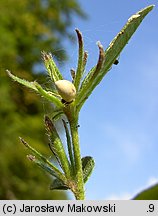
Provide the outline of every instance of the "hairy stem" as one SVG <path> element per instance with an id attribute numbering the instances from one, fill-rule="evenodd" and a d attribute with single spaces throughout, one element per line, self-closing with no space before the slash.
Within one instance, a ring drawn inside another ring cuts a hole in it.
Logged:
<path id="1" fill-rule="evenodd" d="M 79 136 L 78 131 L 78 113 L 74 110 L 76 110 L 74 106 L 72 105 L 71 104 L 67 110 L 66 109 L 66 114 L 69 121 L 71 134 L 73 150 L 75 166 L 75 177 L 76 187 L 74 191 L 73 189 L 73 192 L 77 200 L 84 200 L 85 196 L 84 189 L 84 184 L 83 177 L 82 164 L 80 150 Z"/>

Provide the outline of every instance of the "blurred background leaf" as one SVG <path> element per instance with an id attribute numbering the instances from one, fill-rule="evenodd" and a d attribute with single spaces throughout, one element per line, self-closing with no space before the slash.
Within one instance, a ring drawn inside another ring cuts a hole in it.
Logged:
<path id="1" fill-rule="evenodd" d="M 150 188 L 144 190 L 134 197 L 134 200 L 158 200 L 158 184 L 155 185 L 151 187 L 148 187 Z"/>
<path id="2" fill-rule="evenodd" d="M 66 193 L 62 192 L 53 192 L 49 190 L 49 185 L 51 181 L 49 176 L 44 175 L 43 171 L 33 166 L 26 158 L 26 149 L 20 143 L 18 139 L 19 136 L 23 137 L 32 145 L 49 156 L 51 153 L 47 146 L 48 139 L 45 135 L 45 130 L 43 124 L 43 117 L 46 111 L 48 114 L 52 108 L 46 103 L 45 110 L 38 96 L 27 89 L 11 81 L 6 75 L 5 70 L 8 69 L 14 72 L 18 76 L 30 80 L 37 80 L 41 83 L 45 83 L 46 74 L 41 66 L 41 50 L 50 51 L 56 58 L 56 60 L 66 60 L 68 56 L 66 52 L 61 49 L 63 46 L 63 40 L 75 40 L 69 31 L 69 27 L 73 24 L 72 14 L 83 18 L 87 17 L 76 0 L 31 0 L 29 1 L 25 0 L 21 1 L 17 0 L 0 0 L 0 6 L 1 10 L 0 17 L 0 89 L 1 96 L 0 99 L 0 199 L 67 199 Z"/>

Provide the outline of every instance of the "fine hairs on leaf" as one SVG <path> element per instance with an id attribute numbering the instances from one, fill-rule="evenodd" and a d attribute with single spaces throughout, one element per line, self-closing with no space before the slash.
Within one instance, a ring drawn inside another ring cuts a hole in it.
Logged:
<path id="1" fill-rule="evenodd" d="M 49 135 L 49 139 L 51 142 L 52 143 L 55 154 L 60 162 L 61 165 L 64 172 L 66 176 L 70 176 L 69 162 L 64 148 L 61 140 L 59 136 L 53 123 L 48 116 L 45 116 L 45 125 Z"/>
<path id="2" fill-rule="evenodd" d="M 31 151 L 31 154 L 32 152 L 34 156 L 32 157 L 28 157 L 28 159 L 38 164 L 40 163 L 38 162 L 42 162 L 39 164 L 45 164 L 45 167 L 47 167 L 46 171 L 47 170 L 48 172 L 48 169 L 52 171 L 52 175 L 62 179 L 63 180 L 65 179 L 64 175 L 51 163 L 40 153 L 28 144 L 23 138 L 19 137 L 20 141 Z M 43 167 L 44 167 L 44 165 L 40 165 Z M 37 157 L 38 159 L 35 158 Z M 48 168 L 49 167 L 51 168 Z"/>
<path id="3" fill-rule="evenodd" d="M 63 79 L 62 75 L 56 65 L 51 54 L 52 53 L 47 53 L 44 51 L 42 51 L 42 56 L 45 66 L 50 77 L 53 82 L 55 82 L 59 80 L 62 80 Z"/>
<path id="4" fill-rule="evenodd" d="M 113 64 L 118 57 L 125 46 L 128 42 L 147 14 L 153 9 L 153 5 L 151 5 L 138 12 L 134 15 L 129 18 L 127 22 L 121 30 L 109 45 L 107 49 L 105 51 L 105 60 L 104 65 L 100 71 L 95 78 L 95 79 L 91 85 L 90 84 L 90 78 L 92 73 L 94 73 L 95 67 L 91 69 L 87 76 L 83 81 L 83 83 L 79 92 L 76 99 L 76 105 L 78 105 L 78 107 L 79 111 L 86 100 L 90 95 L 95 88 L 100 82 L 106 74 L 111 68 Z"/>
<path id="5" fill-rule="evenodd" d="M 84 49 L 84 43 L 82 34 L 77 28 L 76 30 L 78 41 L 78 63 L 76 69 L 71 69 L 71 81 L 65 80 L 62 74 L 56 65 L 50 53 L 42 52 L 42 58 L 47 71 L 52 83 L 56 90 L 49 89 L 45 90 L 40 84 L 35 81 L 30 82 L 13 75 L 8 69 L 7 72 L 11 79 L 33 90 L 41 96 L 53 104 L 54 111 L 51 118 L 46 115 L 44 120 L 49 142 L 49 147 L 52 153 L 55 157 L 59 166 L 55 165 L 38 151 L 32 147 L 22 138 L 19 139 L 31 153 L 27 158 L 41 168 L 54 177 L 53 181 L 50 185 L 50 190 L 71 190 L 74 195 L 76 200 L 85 200 L 85 185 L 93 171 L 95 164 L 93 157 L 89 156 L 82 157 L 80 147 L 79 131 L 78 127 L 79 123 L 79 117 L 80 111 L 86 100 L 92 93 L 96 87 L 110 70 L 113 66 L 118 64 L 118 58 L 121 52 L 139 26 L 148 13 L 155 7 L 151 5 L 139 11 L 134 15 L 129 18 L 127 22 L 105 50 L 99 41 L 97 43 L 99 50 L 99 56 L 96 65 L 92 67 L 88 73 L 85 72 L 85 67 L 87 62 L 88 54 Z M 157 185 L 148 191 L 145 191 L 141 194 L 135 197 L 135 199 L 142 199 L 143 196 L 150 199 L 150 197 L 155 198 L 155 196 L 151 196 L 151 192 L 156 191 L 157 193 Z M 64 130 L 65 140 L 63 140 L 63 136 L 61 136 L 54 123 L 55 119 L 62 119 L 62 126 Z M 66 140 L 66 147 L 64 144 Z"/>

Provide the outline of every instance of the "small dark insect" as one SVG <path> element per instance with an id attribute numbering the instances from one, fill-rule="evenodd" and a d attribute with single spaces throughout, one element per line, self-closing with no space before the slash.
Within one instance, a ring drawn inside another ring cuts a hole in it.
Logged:
<path id="1" fill-rule="evenodd" d="M 120 60 L 116 59 L 113 64 L 116 65 L 118 65 L 119 61 Z"/>

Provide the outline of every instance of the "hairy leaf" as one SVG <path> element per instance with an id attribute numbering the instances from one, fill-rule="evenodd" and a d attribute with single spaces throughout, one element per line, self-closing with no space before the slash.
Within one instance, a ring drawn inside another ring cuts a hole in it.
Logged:
<path id="1" fill-rule="evenodd" d="M 97 85 L 98 85 L 105 75 L 110 69 L 117 58 L 120 54 L 123 49 L 142 21 L 148 13 L 152 10 L 154 6 L 152 5 L 141 10 L 134 15 L 130 17 L 125 25 L 122 29 L 112 41 L 109 45 L 105 52 L 105 61 L 103 66 L 99 72 L 93 77 L 93 80 L 91 79 L 95 70 L 96 67 L 92 68 L 87 76 L 84 80 L 79 93 L 78 94 L 75 102 L 78 107 L 79 111 L 83 104 L 92 92 Z"/>
<path id="2" fill-rule="evenodd" d="M 20 141 L 30 150 L 33 154 L 34 155 L 37 157 L 33 158 L 35 156 L 31 157 L 28 157 L 30 160 L 35 162 L 40 166 L 43 168 L 46 167 L 47 171 L 50 170 L 52 170 L 52 175 L 53 175 L 59 178 L 64 179 L 64 175 L 49 161 L 40 153 L 28 144 L 25 140 L 20 137 Z"/>
<path id="3" fill-rule="evenodd" d="M 8 70 L 5 71 L 8 73 L 9 77 L 10 77 L 15 81 L 27 87 L 36 91 L 38 91 L 36 87 L 34 82 L 30 82 L 26 80 L 20 78 L 14 75 Z"/>
<path id="4" fill-rule="evenodd" d="M 70 176 L 69 162 L 67 156 L 62 142 L 55 127 L 53 123 L 48 116 L 45 116 L 45 125 L 48 132 L 50 142 L 51 146 L 53 149 L 61 164 L 62 168 L 65 173 L 66 176 Z"/>
<path id="5" fill-rule="evenodd" d="M 51 54 L 52 53 L 47 53 L 43 51 L 42 54 L 43 59 L 45 64 L 45 66 L 52 81 L 55 82 L 59 80 L 62 80 L 63 79 L 62 75 L 59 70 L 55 63 Z"/>
<path id="6" fill-rule="evenodd" d="M 86 183 L 90 176 L 92 172 L 95 165 L 94 159 L 92 157 L 88 156 L 82 158 L 82 163 L 83 177 L 84 183 Z"/>

